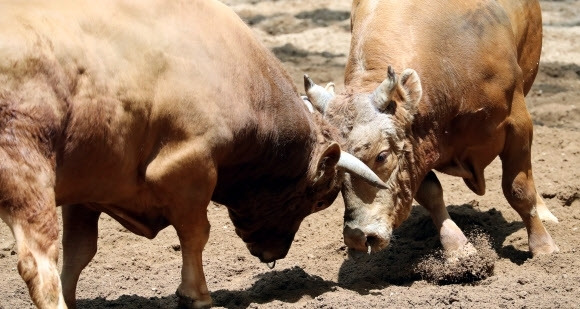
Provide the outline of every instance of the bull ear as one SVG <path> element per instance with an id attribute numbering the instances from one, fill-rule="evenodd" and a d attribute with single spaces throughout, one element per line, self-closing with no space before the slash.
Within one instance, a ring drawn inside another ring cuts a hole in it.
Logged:
<path id="1" fill-rule="evenodd" d="M 323 153 L 318 163 L 318 168 L 319 172 L 325 172 L 333 170 L 338 162 L 340 158 L 341 154 L 341 150 L 339 145 L 335 142 L 328 146 L 326 150 Z"/>
<path id="2" fill-rule="evenodd" d="M 405 92 L 406 96 L 406 103 L 405 107 L 411 114 L 415 113 L 417 106 L 422 96 L 422 87 L 419 76 L 415 70 L 411 69 L 405 69 L 402 73 L 399 82 L 399 84 Z"/>
<path id="3" fill-rule="evenodd" d="M 341 153 L 340 146 L 335 142 L 334 142 L 326 148 L 318 160 L 317 165 L 316 175 L 314 179 L 314 183 L 318 185 L 326 182 L 330 177 L 334 177 L 335 173 L 335 168 L 340 158 Z"/>

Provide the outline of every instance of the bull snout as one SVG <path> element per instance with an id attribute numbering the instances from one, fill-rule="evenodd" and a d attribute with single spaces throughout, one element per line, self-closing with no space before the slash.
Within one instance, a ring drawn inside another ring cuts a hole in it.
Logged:
<path id="1" fill-rule="evenodd" d="M 287 244 L 272 245 L 264 246 L 257 243 L 246 243 L 246 245 L 252 255 L 258 257 L 261 262 L 266 263 L 271 263 L 283 258 L 286 256 L 289 250 L 291 242 Z"/>
<path id="2" fill-rule="evenodd" d="M 373 231 L 368 230 L 366 231 L 362 229 L 358 228 L 353 228 L 349 226 L 345 226 L 343 231 L 344 241 L 347 246 L 352 249 L 359 251 L 370 253 L 379 251 L 387 247 L 390 241 L 390 237 L 386 235 L 381 235 Z"/>

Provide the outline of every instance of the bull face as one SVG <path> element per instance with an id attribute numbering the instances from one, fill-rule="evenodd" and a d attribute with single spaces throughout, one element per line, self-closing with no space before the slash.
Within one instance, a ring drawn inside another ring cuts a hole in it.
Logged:
<path id="1" fill-rule="evenodd" d="M 306 216 L 326 208 L 333 202 L 339 193 L 344 175 L 343 169 L 361 171 L 363 175 L 372 174 L 370 179 L 365 180 L 378 185 L 382 183 L 378 177 L 360 161 L 354 163 L 349 161 L 349 155 L 341 152 L 339 145 L 335 143 L 318 143 L 313 152 L 313 157 L 319 159 L 311 161 L 313 166 L 308 169 L 305 177 L 299 177 L 295 179 L 271 179 L 252 186 L 256 191 L 248 191 L 239 200 L 239 204 L 228 208 L 230 217 L 236 229 L 236 233 L 243 239 L 251 253 L 263 262 L 272 262 L 285 257 L 301 223 Z"/>
<path id="2" fill-rule="evenodd" d="M 368 252 L 381 250 L 389 244 L 392 231 L 408 217 L 413 197 L 411 173 L 413 166 L 412 140 L 409 134 L 413 117 L 422 94 L 422 89 L 418 75 L 414 70 L 406 69 L 399 80 L 390 66 L 387 77 L 372 93 L 355 93 L 351 91 L 334 97 L 328 90 L 316 85 L 309 79 L 305 80 L 306 91 L 313 105 L 324 114 L 326 119 L 339 129 L 346 141 L 342 146 L 374 171 L 387 185 L 384 190 L 369 185 L 358 178 L 348 174 L 344 181 L 342 192 L 345 204 L 344 240 L 346 245 L 354 249 Z"/>
<path id="3" fill-rule="evenodd" d="M 326 208 L 334 201 L 340 190 L 339 172 L 336 168 L 341 155 L 340 147 L 336 143 L 332 143 L 320 154 L 314 153 L 319 157 L 317 166 L 307 173 L 307 181 L 299 181 L 305 179 L 278 181 L 271 179 L 255 187 L 259 187 L 260 192 L 252 192 L 245 195 L 243 204 L 250 206 L 242 208 L 238 207 L 229 208 L 229 214 L 238 234 L 246 244 L 250 252 L 264 262 L 272 262 L 285 257 L 297 231 L 302 221 L 307 215 Z"/>

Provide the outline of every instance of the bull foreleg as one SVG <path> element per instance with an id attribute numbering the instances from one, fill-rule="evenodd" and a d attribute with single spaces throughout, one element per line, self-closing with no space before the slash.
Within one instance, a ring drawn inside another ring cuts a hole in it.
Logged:
<path id="1" fill-rule="evenodd" d="M 38 308 L 66 308 L 61 291 L 61 285 L 58 274 L 57 265 L 59 251 L 58 242 L 58 223 L 54 200 L 47 199 L 33 202 L 29 207 L 15 207 L 14 211 L 0 209 L 0 216 L 10 228 L 15 238 L 18 255 L 18 261 L 17 268 L 20 275 L 26 283 L 32 300 Z"/>
<path id="2" fill-rule="evenodd" d="M 166 196 L 171 197 L 171 206 L 168 210 L 168 218 L 171 225 L 175 228 L 180 241 L 183 261 L 182 272 L 182 281 L 176 292 L 180 299 L 180 307 L 197 308 L 211 306 L 212 302 L 204 275 L 202 261 L 202 253 L 209 237 L 210 225 L 207 216 L 207 207 L 210 202 L 217 180 L 217 171 L 215 167 L 213 158 L 205 155 L 209 148 L 202 140 L 185 143 L 176 147 L 176 150 L 164 156 L 159 156 L 148 167 L 146 176 L 150 184 L 155 187 L 157 192 L 162 192 Z M 181 168 L 185 166 L 196 168 L 194 173 L 189 169 Z"/>
<path id="3" fill-rule="evenodd" d="M 510 204 L 518 213 L 521 217 L 526 227 L 528 234 L 529 249 L 533 255 L 554 253 L 558 251 L 558 248 L 542 223 L 537 206 L 537 193 L 535 187 L 532 171 L 531 161 L 532 125 L 531 118 L 525 107 L 525 103 L 522 95 L 515 94 L 515 99 L 512 105 L 512 112 L 515 116 L 511 117 L 506 130 L 506 138 L 504 148 L 500 155 L 503 173 L 502 178 L 502 187 L 504 195 Z"/>
<path id="4" fill-rule="evenodd" d="M 27 135 L 16 134 L 9 137 L 0 134 L 0 201 L 0 217 L 10 228 L 16 241 L 18 256 L 17 268 L 20 275 L 26 283 L 32 300 L 38 308 L 66 308 L 61 289 L 61 284 L 58 274 L 57 264 L 59 252 L 58 239 L 59 231 L 55 201 L 54 184 L 55 180 L 54 163 L 42 154 L 36 151 L 37 147 L 35 143 L 28 144 Z M 18 132 L 16 128 L 6 129 L 2 132 Z M 21 124 L 18 119 L 13 121 L 17 124 Z"/>
<path id="5" fill-rule="evenodd" d="M 182 281 L 176 292 L 180 299 L 180 307 L 191 308 L 197 308 L 208 307 L 212 305 L 212 301 L 207 286 L 203 270 L 202 259 L 202 253 L 209 236 L 210 225 L 208 221 L 206 210 L 198 212 L 193 220 L 184 220 L 183 223 L 175 225 L 180 241 L 183 261 L 182 274 Z"/>
<path id="6" fill-rule="evenodd" d="M 433 221 L 439 233 L 441 243 L 449 260 L 454 260 L 460 257 L 470 255 L 476 252 L 475 248 L 468 240 L 461 230 L 450 217 L 443 200 L 443 192 L 442 187 L 437 177 L 434 172 L 430 171 L 423 180 L 416 194 L 415 199 L 424 207 L 428 210 Z"/>
<path id="7" fill-rule="evenodd" d="M 62 207 L 63 229 L 63 267 L 61 276 L 64 298 L 66 303 L 69 308 L 76 308 L 76 286 L 81 272 L 89 263 L 96 253 L 97 249 L 98 227 L 99 212 L 91 210 L 81 205 L 67 205 Z"/>

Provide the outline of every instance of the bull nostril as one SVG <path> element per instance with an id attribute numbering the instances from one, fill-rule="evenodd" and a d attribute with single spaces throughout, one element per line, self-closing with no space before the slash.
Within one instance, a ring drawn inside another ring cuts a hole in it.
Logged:
<path id="1" fill-rule="evenodd" d="M 365 245 L 373 247 L 379 244 L 380 242 L 376 235 L 368 235 L 366 239 L 366 241 Z"/>
<path id="2" fill-rule="evenodd" d="M 350 248 L 360 251 L 361 250 L 366 250 L 366 247 L 362 248 L 365 244 L 366 238 L 365 234 L 359 229 L 353 229 L 348 226 L 347 225 L 344 229 L 343 233 L 344 239 L 345 244 Z"/>

